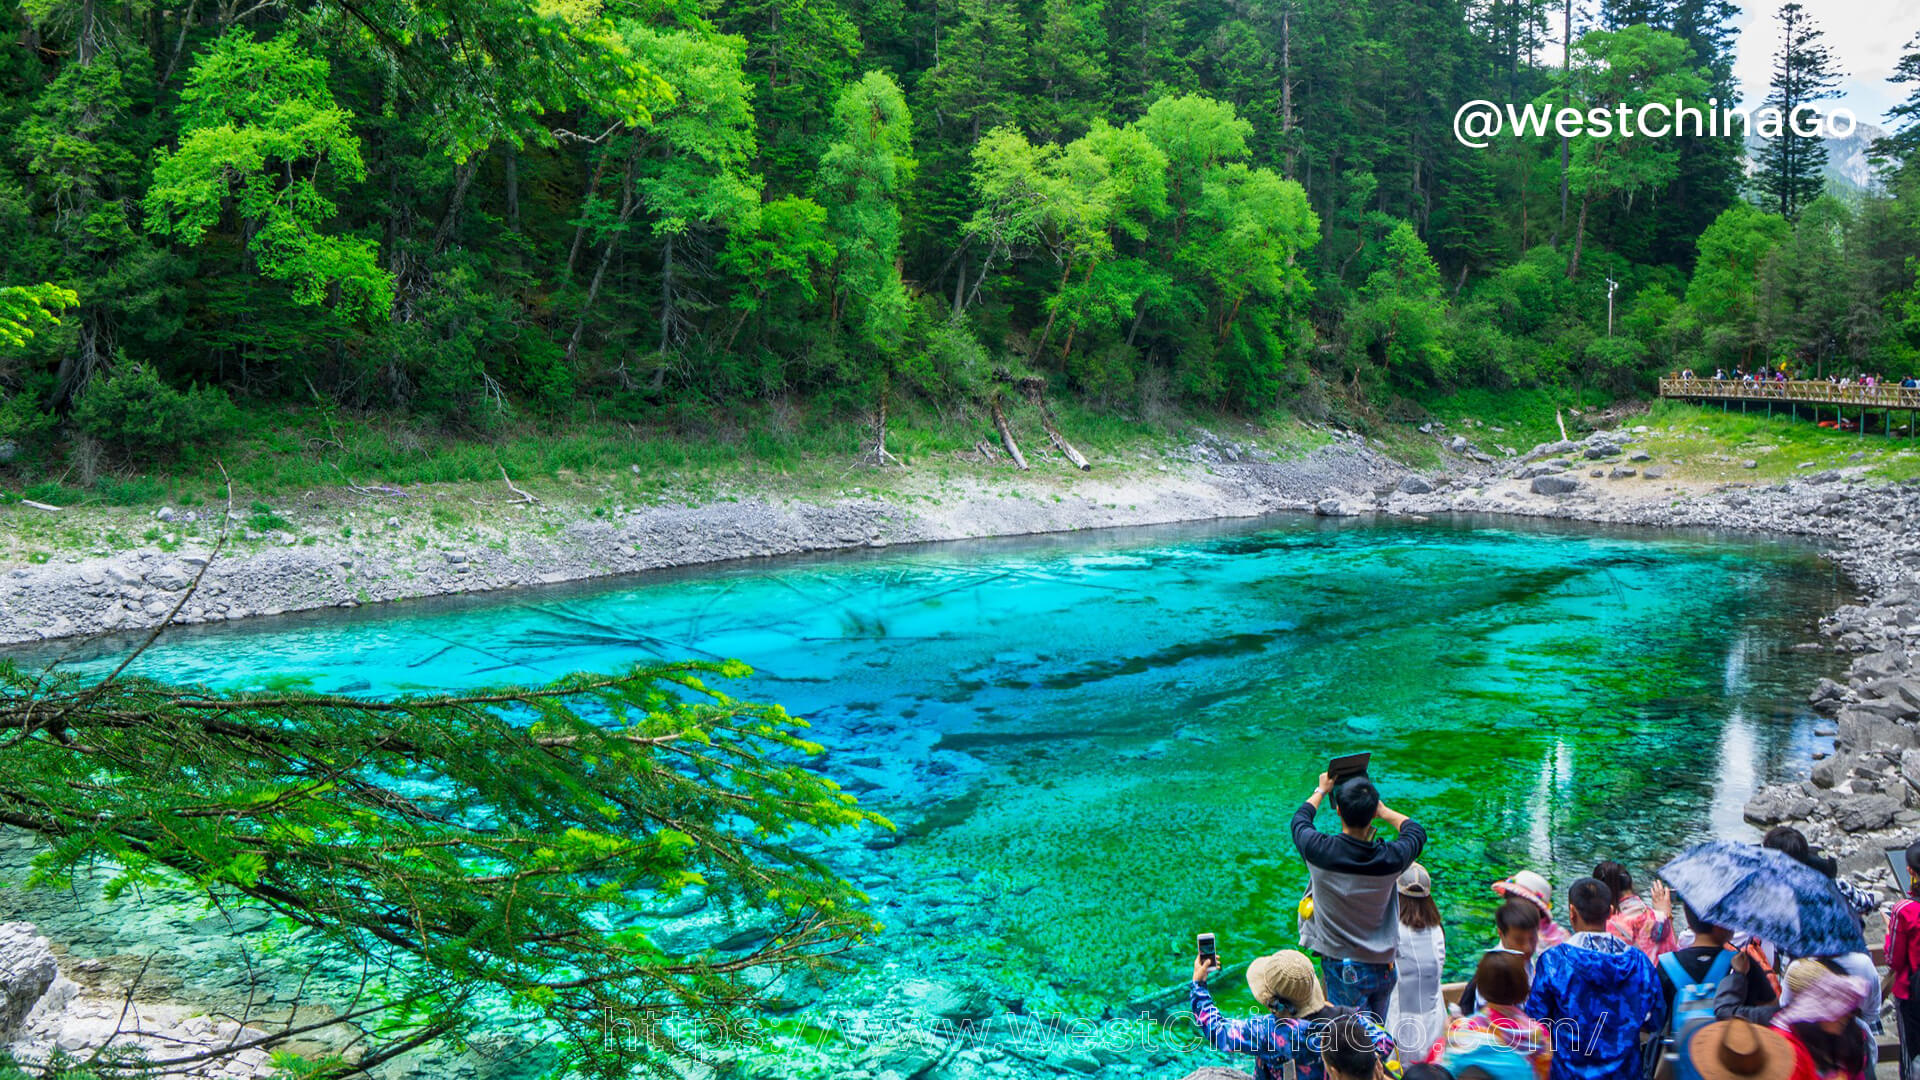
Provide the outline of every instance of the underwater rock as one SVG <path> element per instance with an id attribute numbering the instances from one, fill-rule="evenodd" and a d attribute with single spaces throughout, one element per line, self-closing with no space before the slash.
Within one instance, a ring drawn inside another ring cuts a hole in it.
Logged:
<path id="1" fill-rule="evenodd" d="M 767 921 L 771 916 L 756 912 L 743 913 L 737 917 L 723 910 L 707 909 L 692 915 L 671 920 L 655 928 L 649 935 L 654 945 L 668 953 L 691 954 L 711 949 L 724 952 L 751 948 L 771 939 L 772 930 Z"/>
<path id="2" fill-rule="evenodd" d="M 893 990 L 903 1010 L 912 1014 L 950 1020 L 979 1020 L 991 1015 L 991 1003 L 984 991 L 974 984 L 956 984 L 930 979 L 914 979 L 900 984 Z"/>

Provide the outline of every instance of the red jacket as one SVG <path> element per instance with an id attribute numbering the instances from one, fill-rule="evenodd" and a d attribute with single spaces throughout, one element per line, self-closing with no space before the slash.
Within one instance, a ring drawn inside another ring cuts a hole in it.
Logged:
<path id="1" fill-rule="evenodd" d="M 1906 1000 L 1914 988 L 1913 975 L 1920 967 L 1920 900 L 1912 894 L 1895 905 L 1888 919 L 1888 931 L 1885 943 L 1885 953 L 1891 976 L 1891 990 L 1893 997 Z"/>

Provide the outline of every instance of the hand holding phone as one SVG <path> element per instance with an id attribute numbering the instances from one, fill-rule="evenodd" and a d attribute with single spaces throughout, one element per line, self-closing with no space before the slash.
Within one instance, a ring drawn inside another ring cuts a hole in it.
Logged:
<path id="1" fill-rule="evenodd" d="M 1194 964 L 1192 982 L 1204 984 L 1209 975 L 1220 968 L 1221 964 L 1215 949 L 1215 935 L 1211 933 L 1201 933 L 1197 939 L 1197 954 Z"/>
<path id="2" fill-rule="evenodd" d="M 1366 774 L 1370 761 L 1370 751 L 1339 756 L 1331 759 L 1326 770 L 1327 777 L 1336 785 L 1349 778 Z"/>

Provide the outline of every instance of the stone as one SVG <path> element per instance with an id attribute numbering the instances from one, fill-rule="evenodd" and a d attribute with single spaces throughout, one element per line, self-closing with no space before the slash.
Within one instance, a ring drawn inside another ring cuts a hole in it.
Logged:
<path id="1" fill-rule="evenodd" d="M 931 979 L 914 979 L 899 984 L 894 991 L 904 1010 L 915 1015 L 951 1020 L 981 1020 L 992 1014 L 991 1001 L 980 988 L 972 984 L 957 984 Z"/>
<path id="2" fill-rule="evenodd" d="M 177 513 L 171 506 L 162 506 L 154 513 L 154 517 L 160 521 L 170 523 L 176 519 Z"/>
<path id="3" fill-rule="evenodd" d="M 1531 482 L 1530 491 L 1535 494 L 1554 496 L 1568 494 L 1578 489 L 1578 480 L 1570 477 L 1557 475 L 1535 477 Z"/>
<path id="4" fill-rule="evenodd" d="M 1760 826 L 1769 826 L 1788 821 L 1805 819 L 1814 813 L 1818 805 L 1815 800 L 1792 786 L 1773 786 L 1761 789 L 1748 801 L 1743 810 L 1743 816 L 1749 823 Z"/>
<path id="5" fill-rule="evenodd" d="M 1198 1069 L 1186 1075 L 1182 1080 L 1252 1080 L 1251 1076 L 1243 1071 L 1222 1067 L 1209 1066 Z"/>
<path id="6" fill-rule="evenodd" d="M 1352 516 L 1354 512 L 1336 498 L 1327 498 L 1319 501 L 1314 507 L 1315 513 L 1319 516 L 1335 517 Z"/>
<path id="7" fill-rule="evenodd" d="M 1464 453 L 1468 448 L 1468 441 L 1463 435 L 1455 435 L 1448 443 L 1449 449 L 1455 453 Z"/>
<path id="8" fill-rule="evenodd" d="M 1637 469 L 1626 466 L 1615 466 L 1609 473 L 1610 479 L 1617 479 L 1630 478 L 1637 475 Z"/>
<path id="9" fill-rule="evenodd" d="M 746 914 L 734 919 L 726 911 L 715 908 L 666 922 L 652 930 L 648 937 L 655 946 L 670 954 L 692 955 L 709 949 L 723 952 L 736 951 L 754 947 L 771 939 L 772 933 L 761 915 Z"/>
<path id="10" fill-rule="evenodd" d="M 1892 825 L 1896 814 L 1903 808 L 1900 802 L 1888 796 L 1879 794 L 1864 794 L 1842 798 L 1835 807 L 1835 819 L 1841 828 L 1850 833 L 1878 830 Z"/>
<path id="11" fill-rule="evenodd" d="M 1747 459 L 1742 462 L 1742 468 L 1750 470 L 1757 469 L 1758 465 L 1757 460 L 1751 459 Z"/>
<path id="12" fill-rule="evenodd" d="M 1628 461 L 1636 463 L 1643 463 L 1651 460 L 1651 454 L 1644 450 L 1635 450 L 1628 454 Z"/>
<path id="13" fill-rule="evenodd" d="M 1620 452 L 1620 448 L 1609 444 L 1597 444 L 1586 448 L 1584 455 L 1587 459 L 1597 460 L 1616 455 Z"/>
<path id="14" fill-rule="evenodd" d="M 15 921 L 0 924 L 0 1041 L 9 1041 L 18 1034 L 30 1014 L 59 978 L 59 970 L 49 943 L 31 923 Z"/>
<path id="15" fill-rule="evenodd" d="M 1408 494 L 1429 494 L 1434 490 L 1432 484 L 1423 478 L 1413 475 L 1407 475 L 1400 480 L 1397 487 L 1400 492 Z"/>
<path id="16" fill-rule="evenodd" d="M 1643 474 L 1645 478 L 1655 480 L 1663 478 L 1666 474 L 1666 469 L 1662 466 L 1652 466 L 1644 470 Z"/>
<path id="17" fill-rule="evenodd" d="M 1851 697 L 1850 692 L 1846 687 L 1829 678 L 1821 677 L 1809 697 L 1809 702 L 1816 711 L 1831 715 Z"/>

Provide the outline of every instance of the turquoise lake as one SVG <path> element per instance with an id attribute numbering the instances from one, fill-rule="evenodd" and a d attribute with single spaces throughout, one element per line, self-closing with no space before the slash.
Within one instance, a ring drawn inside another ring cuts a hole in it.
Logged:
<path id="1" fill-rule="evenodd" d="M 940 545 L 736 564 L 597 584 L 287 617 L 169 633 L 137 667 L 171 681 L 241 688 L 297 676 L 321 691 L 387 692 L 537 681 L 656 658 L 742 658 L 757 672 L 731 693 L 784 703 L 831 749 L 822 767 L 902 823 L 898 841 L 837 849 L 889 927 L 858 976 L 880 983 L 908 971 L 981 980 L 1031 1007 L 1116 1005 L 1183 981 L 1195 931 L 1215 931 L 1229 962 L 1295 943 L 1293 911 L 1305 879 L 1285 827 L 1329 755 L 1369 749 L 1386 800 L 1425 823 L 1434 839 L 1424 858 L 1447 916 L 1456 970 L 1490 941 L 1491 881 L 1523 866 L 1545 871 L 1560 888 L 1604 857 L 1626 863 L 1641 880 L 1680 844 L 1709 835 L 1750 836 L 1739 810 L 1757 782 L 1804 773 L 1817 740 L 1804 696 L 1815 679 L 1840 667 L 1830 651 L 1796 650 L 1847 586 L 1810 548 L 1766 539 L 1534 525 L 1503 520 L 1369 521 L 1292 518 Z M 98 643 L 67 662 L 99 666 L 125 641 Z"/>

